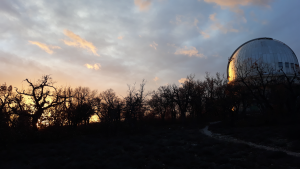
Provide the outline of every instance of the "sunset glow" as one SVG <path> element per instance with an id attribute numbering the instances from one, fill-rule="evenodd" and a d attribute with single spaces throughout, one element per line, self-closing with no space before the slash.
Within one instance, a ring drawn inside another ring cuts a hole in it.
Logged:
<path id="1" fill-rule="evenodd" d="M 125 168 L 157 169 L 224 168 L 299 168 L 300 164 L 300 69 L 299 65 L 300 47 L 299 31 L 300 27 L 300 0 L 107 0 L 0 0 L 0 169 L 19 168 Z"/>
<path id="2" fill-rule="evenodd" d="M 83 39 L 79 36 L 68 30 L 64 30 L 64 34 L 69 37 L 72 41 L 67 40 L 63 40 L 64 43 L 69 46 L 72 46 L 86 49 L 93 53 L 94 55 L 99 56 L 99 54 L 97 54 L 97 50 L 98 50 L 92 43 L 87 41 L 84 39 Z"/>
<path id="3" fill-rule="evenodd" d="M 184 78 L 188 75 L 194 74 L 196 79 L 204 79 L 205 72 L 226 74 L 228 59 L 240 43 L 259 37 L 271 37 L 275 39 L 279 39 L 289 45 L 297 55 L 300 55 L 299 40 L 296 36 L 299 28 L 297 8 L 298 1 L 285 2 L 281 0 L 200 0 L 183 1 L 157 0 L 141 0 L 117 1 L 117 6 L 109 2 L 99 1 L 91 1 L 87 3 L 80 1 L 53 2 L 47 1 L 18 1 L 17 5 L 11 1 L 0 2 L 0 9 L 2 18 L 1 27 L 0 72 L 1 81 L 16 87 L 27 89 L 27 84 L 22 80 L 29 78 L 33 81 L 46 74 L 51 75 L 55 82 L 55 86 L 86 86 L 101 92 L 112 87 L 119 96 L 125 96 L 128 88 L 127 84 L 140 83 L 144 78 L 147 82 L 146 89 L 150 91 L 156 89 L 158 85 L 173 84 L 181 85 L 178 79 Z"/>
<path id="4" fill-rule="evenodd" d="M 30 43 L 34 45 L 36 45 L 46 52 L 50 54 L 52 54 L 55 52 L 51 49 L 62 49 L 58 46 L 50 46 L 39 42 L 33 41 L 27 41 Z"/>
<path id="5" fill-rule="evenodd" d="M 90 121 L 91 123 L 100 122 L 100 120 L 98 116 L 99 115 L 93 115 L 92 117 L 91 115 Z"/>

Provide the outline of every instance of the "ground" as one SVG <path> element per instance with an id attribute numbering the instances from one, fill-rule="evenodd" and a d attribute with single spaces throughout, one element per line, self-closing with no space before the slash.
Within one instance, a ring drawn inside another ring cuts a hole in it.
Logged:
<path id="1" fill-rule="evenodd" d="M 241 127 L 230 127 L 227 125 L 223 123 L 218 123 L 220 124 L 215 124 L 210 126 L 209 128 L 212 132 L 230 136 L 255 143 L 273 147 L 282 148 L 291 151 L 300 153 L 300 126 L 299 124 L 277 125 L 270 125 L 251 127 L 247 126 Z"/>
<path id="2" fill-rule="evenodd" d="M 300 165 L 300 159 L 297 157 L 293 157 L 281 152 L 275 152 L 252 148 L 246 145 L 219 141 L 201 134 L 199 126 L 194 126 L 169 125 L 149 128 L 143 132 L 121 133 L 114 135 L 107 136 L 97 132 L 93 133 L 76 135 L 70 138 L 61 139 L 53 141 L 41 141 L 11 144 L 0 150 L 0 168 L 77 168 L 176 168 L 229 168 L 227 169 L 240 168 L 298 168 Z"/>

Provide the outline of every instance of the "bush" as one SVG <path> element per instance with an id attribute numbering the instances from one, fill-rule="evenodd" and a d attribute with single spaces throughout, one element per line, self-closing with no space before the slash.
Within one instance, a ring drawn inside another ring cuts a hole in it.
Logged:
<path id="1" fill-rule="evenodd" d="M 292 151 L 296 151 L 299 152 L 300 150 L 300 141 L 298 140 L 294 141 L 293 141 L 288 144 L 288 149 Z"/>
<path id="2" fill-rule="evenodd" d="M 300 127 L 299 129 L 297 125 L 297 127 L 295 126 L 291 127 L 286 131 L 286 137 L 289 139 L 293 140 L 297 139 L 295 140 L 300 140 L 300 133 L 299 135 L 300 131 Z"/>
<path id="3" fill-rule="evenodd" d="M 267 155 L 268 158 L 275 159 L 283 158 L 287 156 L 288 155 L 284 152 L 278 151 L 271 151 L 273 152 L 269 152 Z"/>

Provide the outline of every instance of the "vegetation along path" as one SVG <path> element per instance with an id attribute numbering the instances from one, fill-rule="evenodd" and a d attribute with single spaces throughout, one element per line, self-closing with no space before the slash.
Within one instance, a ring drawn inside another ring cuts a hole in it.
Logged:
<path id="1" fill-rule="evenodd" d="M 263 149 L 273 151 L 278 151 L 283 152 L 289 155 L 293 156 L 300 157 L 300 153 L 299 153 L 288 151 L 282 148 L 278 148 L 267 146 L 261 145 L 246 141 L 235 138 L 229 136 L 223 135 L 216 133 L 212 133 L 212 132 L 208 130 L 209 125 L 218 123 L 221 121 L 216 121 L 218 122 L 212 122 L 204 128 L 200 132 L 208 136 L 222 141 L 226 141 L 235 143 L 239 143 L 248 145 L 255 148 Z"/>

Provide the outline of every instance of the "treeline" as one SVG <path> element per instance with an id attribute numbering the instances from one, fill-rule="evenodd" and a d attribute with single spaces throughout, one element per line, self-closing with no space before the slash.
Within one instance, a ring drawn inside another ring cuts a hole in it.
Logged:
<path id="1" fill-rule="evenodd" d="M 52 78 L 48 75 L 44 76 L 36 82 L 25 79 L 29 86 L 29 89 L 21 91 L 17 89 L 13 90 L 12 86 L 2 85 L 0 89 L 0 115 L 1 129 L 9 128 L 20 129 L 29 128 L 33 130 L 38 130 L 38 127 L 45 127 L 42 125 L 53 126 L 73 126 L 75 127 L 82 124 L 87 125 L 89 122 L 92 115 L 97 115 L 102 123 L 108 123 L 120 121 L 125 119 L 129 121 L 135 121 L 143 117 L 146 111 L 146 102 L 144 92 L 144 87 L 145 83 L 143 80 L 139 90 L 129 86 L 128 95 L 124 98 L 119 98 L 111 88 L 99 94 L 96 90 L 91 90 L 87 87 L 78 87 L 74 89 L 70 87 L 61 88 L 57 88 L 53 86 Z"/>
<path id="2" fill-rule="evenodd" d="M 300 89 L 298 73 L 289 76 L 283 72 L 279 73 L 266 72 L 266 70 L 252 65 L 251 69 L 247 69 L 251 74 L 240 73 L 235 81 L 229 83 L 226 77 L 222 76 L 218 73 L 212 77 L 208 72 L 203 80 L 196 80 L 193 75 L 187 76 L 186 81 L 180 85 L 170 85 L 160 86 L 156 91 L 146 92 L 145 89 L 146 82 L 143 80 L 139 87 L 133 86 L 128 86 L 127 95 L 123 98 L 118 97 L 115 92 L 111 89 L 99 93 L 95 90 L 91 90 L 87 87 L 79 87 L 75 88 L 67 87 L 62 87 L 58 88 L 54 86 L 51 78 L 48 74 L 35 82 L 25 79 L 30 89 L 20 91 L 19 89 L 3 84 L 0 89 L 0 130 L 4 131 L 8 129 L 19 130 L 29 129 L 37 131 L 39 127 L 52 126 L 71 126 L 75 128 L 80 125 L 89 125 L 91 116 L 96 115 L 100 118 L 100 123 L 106 124 L 125 123 L 130 126 L 134 127 L 138 121 L 149 120 L 158 120 L 163 123 L 166 121 L 175 121 L 199 123 L 209 120 L 227 120 L 234 125 L 239 118 L 245 118 L 252 115 L 267 115 L 269 117 L 293 115 L 298 116 L 300 109 L 299 94 L 300 96 Z"/>

